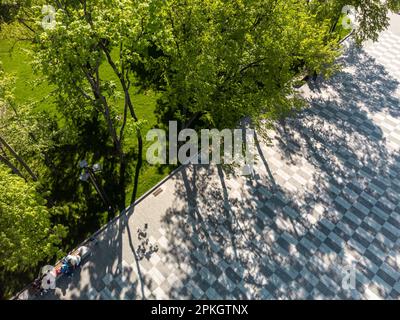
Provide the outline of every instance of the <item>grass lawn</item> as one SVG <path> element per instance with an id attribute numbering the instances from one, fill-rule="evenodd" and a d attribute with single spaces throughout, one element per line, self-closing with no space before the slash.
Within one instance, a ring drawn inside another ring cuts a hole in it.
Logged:
<path id="1" fill-rule="evenodd" d="M 52 89 L 49 84 L 33 85 L 37 82 L 38 76 L 34 74 L 29 62 L 30 58 L 25 49 L 29 48 L 29 44 L 20 42 L 16 43 L 12 51 L 9 50 L 14 46 L 14 42 L 9 40 L 0 40 L 0 59 L 6 72 L 16 75 L 16 86 L 14 94 L 17 102 L 22 103 L 26 103 L 36 101 L 41 101 L 37 106 L 38 110 L 46 110 L 54 114 L 58 114 L 56 107 L 52 98 L 48 96 Z M 132 98 L 137 114 L 140 119 L 146 119 L 147 122 L 143 129 L 144 134 L 156 125 L 156 116 L 154 112 L 157 98 L 156 94 L 152 92 L 141 94 L 137 93 L 135 88 L 131 88 Z M 150 166 L 145 161 L 141 173 L 138 192 L 142 195 L 168 174 L 172 170 L 168 167 L 160 167 Z M 102 65 L 101 72 L 105 79 L 114 80 L 119 85 L 118 80 L 108 65 Z M 127 145 L 136 145 L 136 136 L 127 136 Z M 118 113 L 123 114 L 123 102 L 121 98 L 117 103 Z M 133 186 L 127 189 L 127 201 L 129 201 Z M 148 147 L 151 143 L 145 141 L 144 152 L 144 157 Z M 60 118 L 60 123 L 62 126 L 62 121 Z"/>

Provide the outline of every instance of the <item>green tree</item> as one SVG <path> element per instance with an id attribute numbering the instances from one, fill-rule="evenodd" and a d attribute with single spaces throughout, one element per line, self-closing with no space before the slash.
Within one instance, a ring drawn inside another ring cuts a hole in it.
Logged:
<path id="1" fill-rule="evenodd" d="M 24 117 L 28 114 L 25 109 L 20 114 L 17 109 L 12 92 L 14 82 L 14 78 L 4 72 L 0 61 L 0 162 L 2 162 L 10 168 L 13 172 L 26 180 L 26 175 L 34 181 L 38 180 L 37 176 L 34 171 L 24 158 L 19 151 L 30 149 L 31 143 L 28 138 L 29 134 L 34 134 L 27 129 L 32 127 L 31 119 Z M 18 149 L 14 148 L 18 145 Z M 28 132 L 28 135 L 24 134 Z"/>
<path id="2" fill-rule="evenodd" d="M 114 149 L 115 156 L 119 162 L 119 193 L 121 197 L 121 207 L 125 207 L 126 169 L 128 164 L 132 157 L 127 154 L 131 152 L 125 148 L 125 134 L 128 129 L 132 129 L 136 132 L 137 144 L 136 156 L 137 160 L 132 200 L 136 198 L 140 167 L 142 163 L 143 145 L 141 130 L 144 120 L 140 120 L 137 115 L 131 98 L 132 90 L 132 70 L 131 66 L 138 58 L 138 54 L 147 46 L 146 39 L 143 35 L 151 29 L 152 13 L 155 9 L 154 1 L 106 1 L 87 0 L 89 1 L 57 2 L 53 3 L 57 10 L 57 23 L 55 28 L 40 30 L 37 35 L 37 44 L 35 50 L 35 65 L 46 77 L 49 82 L 57 86 L 58 105 L 65 118 L 78 122 L 87 117 L 101 115 L 109 133 L 109 137 Z M 113 71 L 114 80 L 106 79 L 103 75 L 101 70 L 105 64 Z M 123 100 L 123 107 L 121 113 L 117 100 L 121 96 Z M 38 24 L 41 20 L 40 11 L 38 13 Z"/>
<path id="3" fill-rule="evenodd" d="M 329 20 L 320 21 L 303 1 L 274 1 L 270 0 L 256 1 L 234 1 L 166 0 L 160 15 L 160 32 L 156 35 L 154 43 L 156 49 L 143 60 L 145 65 L 153 65 L 149 72 L 159 69 L 156 87 L 164 93 L 159 102 L 159 110 L 162 120 L 179 119 L 184 127 L 190 126 L 196 119 L 217 127 L 236 126 L 239 120 L 248 116 L 256 119 L 262 116 L 271 119 L 281 118 L 301 105 L 300 101 L 294 93 L 293 86 L 295 78 L 299 73 L 309 69 L 328 75 L 334 70 L 333 62 L 339 53 L 338 39 L 325 37 L 329 30 Z M 138 73 L 137 77 L 142 77 L 144 83 L 156 81 L 145 81 L 149 73 Z"/>
<path id="4" fill-rule="evenodd" d="M 35 184 L 25 181 L 16 175 L 10 173 L 4 166 L 0 164 L 0 269 L 8 271 L 23 271 L 34 267 L 40 262 L 47 258 L 52 257 L 58 250 L 57 246 L 60 242 L 62 237 L 65 233 L 65 229 L 60 226 L 52 226 L 51 221 L 51 211 L 46 206 L 46 202 L 42 196 L 36 191 Z"/>
<path id="5" fill-rule="evenodd" d="M 0 38 L 4 38 L 9 39 L 16 41 L 32 41 L 35 32 L 34 21 L 32 15 L 31 7 L 35 4 L 38 4 L 42 1 L 34 0 L 0 0 Z"/>
<path id="6" fill-rule="evenodd" d="M 326 19 L 329 20 L 330 26 L 330 32 L 333 33 L 335 29 L 340 28 L 339 21 L 343 17 L 342 8 L 345 6 L 353 6 L 357 11 L 358 26 L 354 33 L 354 37 L 359 44 L 361 44 L 365 41 L 371 39 L 376 41 L 380 32 L 387 28 L 389 24 L 389 11 L 398 11 L 400 8 L 400 0 L 390 0 L 386 1 L 374 0 L 315 0 L 307 2 L 313 13 L 317 15 L 318 19 L 322 20 Z"/>
<path id="7" fill-rule="evenodd" d="M 49 193 L 43 193 L 44 187 L 38 180 L 44 181 L 43 177 L 47 177 L 46 163 L 48 159 L 47 152 L 51 147 L 52 121 L 42 112 L 34 112 L 32 106 L 17 105 L 13 96 L 14 78 L 3 71 L 0 63 L 0 261 L 0 278 L 2 283 L 0 287 L 0 296 L 8 296 L 30 279 L 38 263 L 43 263 L 54 256 L 59 250 L 62 238 L 66 232 L 65 228 L 53 223 L 57 214 L 65 214 L 65 209 L 50 205 L 51 201 L 45 199 L 52 197 Z"/>
<path id="8" fill-rule="evenodd" d="M 141 84 L 152 86 L 163 93 L 158 105 L 160 119 L 163 123 L 173 119 L 181 120 L 182 127 L 192 126 L 195 121 L 202 125 L 222 127 L 235 126 L 243 117 L 275 119 L 282 119 L 292 111 L 302 106 L 302 102 L 296 95 L 294 88 L 300 75 L 309 73 L 317 73 L 327 76 L 331 75 L 339 67 L 334 63 L 341 52 L 340 47 L 341 33 L 336 31 L 339 20 L 343 15 L 341 10 L 345 4 L 353 5 L 358 9 L 360 25 L 355 34 L 357 41 L 361 42 L 367 39 L 376 39 L 377 34 L 387 26 L 389 5 L 374 0 L 366 1 L 354 1 L 244 0 L 223 1 L 183 0 L 166 0 L 158 16 L 158 32 L 152 35 L 151 45 L 136 67 L 136 76 L 141 79 Z"/>

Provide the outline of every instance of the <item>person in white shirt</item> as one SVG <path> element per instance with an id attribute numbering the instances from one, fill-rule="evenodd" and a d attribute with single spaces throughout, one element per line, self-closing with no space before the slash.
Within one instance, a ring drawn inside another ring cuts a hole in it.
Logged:
<path id="1" fill-rule="evenodd" d="M 66 260 L 69 265 L 72 269 L 76 269 L 80 264 L 81 260 L 81 257 L 78 255 L 68 255 L 66 258 Z"/>

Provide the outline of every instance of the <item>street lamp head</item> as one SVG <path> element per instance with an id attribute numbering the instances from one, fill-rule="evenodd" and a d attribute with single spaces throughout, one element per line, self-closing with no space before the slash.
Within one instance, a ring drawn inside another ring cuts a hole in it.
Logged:
<path id="1" fill-rule="evenodd" d="M 92 168 L 94 172 L 100 172 L 102 169 L 101 164 L 97 163 L 95 164 L 94 164 Z"/>
<path id="2" fill-rule="evenodd" d="M 80 176 L 79 178 L 80 180 L 85 182 L 88 181 L 89 177 L 89 173 L 85 172 L 83 172 Z"/>
<path id="3" fill-rule="evenodd" d="M 87 168 L 88 166 L 88 164 L 86 160 L 83 160 L 79 162 L 79 167 L 82 168 Z"/>

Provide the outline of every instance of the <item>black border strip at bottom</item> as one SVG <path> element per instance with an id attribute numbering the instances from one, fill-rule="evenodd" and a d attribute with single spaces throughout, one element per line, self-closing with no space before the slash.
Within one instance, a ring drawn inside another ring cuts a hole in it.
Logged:
<path id="1" fill-rule="evenodd" d="M 239 301 L 218 300 L 214 301 L 157 301 L 153 300 L 137 301 L 76 301 L 0 301 L 0 310 L 3 315 L 9 314 L 14 317 L 21 312 L 30 317 L 35 314 L 40 317 L 46 315 L 46 318 L 59 318 L 65 316 L 69 318 L 81 319 L 86 316 L 92 319 L 97 316 L 113 315 L 114 320 L 123 317 L 131 320 L 138 319 L 230 319 L 283 319 L 287 316 L 304 317 L 308 319 L 314 315 L 318 320 L 331 316 L 337 319 L 348 318 L 350 306 L 359 318 L 361 312 L 367 312 L 380 310 L 380 316 L 384 312 L 390 312 L 390 306 L 398 309 L 399 303 L 394 304 L 387 301 L 380 302 L 372 301 L 367 302 L 359 301 L 252 301 L 245 300 Z"/>

